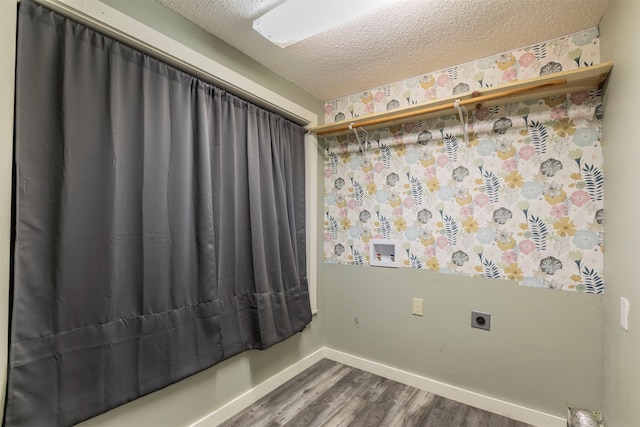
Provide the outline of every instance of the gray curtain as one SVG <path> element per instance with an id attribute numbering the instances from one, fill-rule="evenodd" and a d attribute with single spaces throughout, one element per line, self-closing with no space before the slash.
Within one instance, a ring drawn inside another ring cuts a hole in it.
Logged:
<path id="1" fill-rule="evenodd" d="M 5 426 L 69 426 L 187 377 L 247 349 L 264 349 L 302 330 L 311 321 L 305 261 L 304 163 L 303 128 L 27 0 L 19 5 L 16 113 L 16 151 L 14 271 Z"/>

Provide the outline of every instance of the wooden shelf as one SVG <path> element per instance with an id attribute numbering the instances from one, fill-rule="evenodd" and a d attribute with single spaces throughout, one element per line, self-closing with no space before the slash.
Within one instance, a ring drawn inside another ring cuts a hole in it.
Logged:
<path id="1" fill-rule="evenodd" d="M 319 136 L 328 137 L 343 135 L 351 132 L 348 126 L 370 130 L 397 124 L 454 114 L 458 114 L 454 104 L 455 100 L 459 99 L 459 105 L 472 109 L 513 103 L 599 88 L 603 85 L 613 66 L 612 61 L 587 67 L 556 73 L 472 92 L 468 92 L 425 103 L 341 121 L 324 125 L 309 130 Z"/>

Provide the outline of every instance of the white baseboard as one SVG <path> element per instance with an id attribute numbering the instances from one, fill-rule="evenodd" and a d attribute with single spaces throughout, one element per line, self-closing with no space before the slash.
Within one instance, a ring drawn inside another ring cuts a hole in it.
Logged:
<path id="1" fill-rule="evenodd" d="M 481 394 L 408 372 L 356 356 L 324 347 L 324 354 L 325 358 L 399 382 L 458 402 L 526 423 L 536 426 L 553 427 L 566 427 L 566 419 L 502 400 Z"/>
<path id="2" fill-rule="evenodd" d="M 418 375 L 360 357 L 323 347 L 249 390 L 230 402 L 190 425 L 189 427 L 215 427 L 258 400 L 281 385 L 317 362 L 325 358 L 359 369 L 453 400 L 487 411 L 536 426 L 553 427 L 566 427 L 566 419 L 502 400 L 481 394 Z"/>
<path id="3" fill-rule="evenodd" d="M 297 375 L 324 358 L 325 348 L 323 347 L 280 372 L 269 378 L 231 401 L 190 425 L 189 427 L 214 427 L 227 420 L 237 413 L 249 406 Z"/>

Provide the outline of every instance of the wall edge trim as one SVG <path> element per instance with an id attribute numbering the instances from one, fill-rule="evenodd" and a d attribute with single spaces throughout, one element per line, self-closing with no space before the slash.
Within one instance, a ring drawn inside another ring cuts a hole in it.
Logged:
<path id="1" fill-rule="evenodd" d="M 193 423 L 188 427 L 213 427 L 230 418 L 238 412 L 254 403 L 315 363 L 325 358 L 393 380 L 431 393 L 500 415 L 533 425 L 543 425 L 549 427 L 566 427 L 566 419 L 517 404 L 448 384 L 357 356 L 326 347 L 322 347 L 304 358 L 278 373 Z"/>

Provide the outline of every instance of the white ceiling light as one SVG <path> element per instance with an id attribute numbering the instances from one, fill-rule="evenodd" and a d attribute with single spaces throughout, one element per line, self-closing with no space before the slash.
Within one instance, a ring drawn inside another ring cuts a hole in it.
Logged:
<path id="1" fill-rule="evenodd" d="M 395 0 L 288 0 L 253 21 L 253 28 L 266 39 L 283 48 L 328 29 L 353 20 L 385 5 Z"/>

